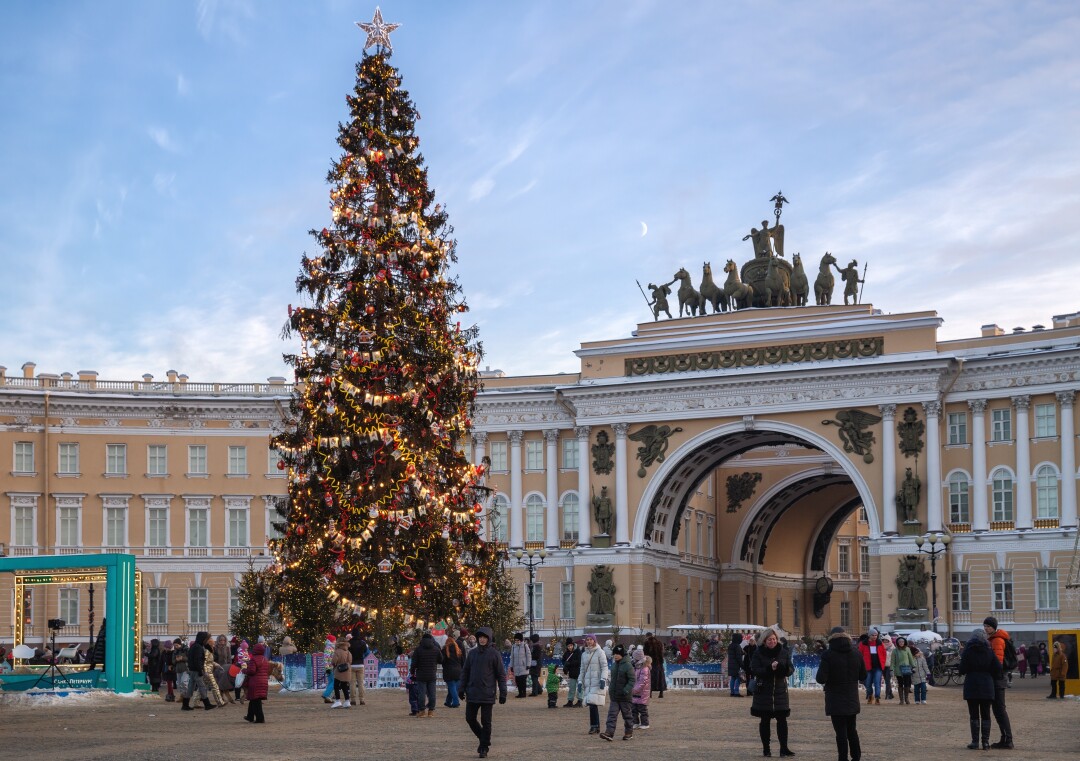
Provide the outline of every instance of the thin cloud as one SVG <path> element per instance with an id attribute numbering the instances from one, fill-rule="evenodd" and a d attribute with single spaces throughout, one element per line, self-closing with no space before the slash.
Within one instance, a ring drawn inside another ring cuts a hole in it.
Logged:
<path id="1" fill-rule="evenodd" d="M 176 86 L 177 94 L 181 96 L 187 96 L 190 92 L 190 84 L 186 77 L 181 73 L 177 74 Z"/>
<path id="2" fill-rule="evenodd" d="M 167 129 L 160 127 L 152 126 L 147 128 L 147 133 L 153 142 L 161 149 L 171 153 L 175 153 L 179 152 L 179 147 L 170 135 Z"/>

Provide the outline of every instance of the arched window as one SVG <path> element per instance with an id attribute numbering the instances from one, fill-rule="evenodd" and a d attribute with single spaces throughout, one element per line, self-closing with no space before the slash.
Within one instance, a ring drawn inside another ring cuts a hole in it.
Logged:
<path id="1" fill-rule="evenodd" d="M 999 468 L 993 472 L 991 477 L 993 508 L 992 521 L 1014 521 L 1014 482 L 1011 474 L 1006 468 Z"/>
<path id="2" fill-rule="evenodd" d="M 525 502 L 526 534 L 525 540 L 529 542 L 544 541 L 544 507 L 543 500 L 539 495 L 533 494 L 528 497 Z"/>
<path id="3" fill-rule="evenodd" d="M 950 523 L 970 523 L 969 503 L 970 485 L 966 474 L 958 472 L 951 475 L 948 482 L 949 487 Z"/>
<path id="4" fill-rule="evenodd" d="M 496 495 L 488 512 L 489 528 L 489 540 L 502 543 L 506 543 L 508 534 L 508 517 L 509 501 L 507 497 L 501 494 Z"/>
<path id="5" fill-rule="evenodd" d="M 577 542 L 579 537 L 579 501 L 577 493 L 569 493 L 564 496 L 562 504 L 562 540 L 569 542 Z"/>
<path id="6" fill-rule="evenodd" d="M 1059 493 L 1058 474 L 1053 466 L 1047 464 L 1040 467 L 1036 472 L 1037 500 L 1037 518 L 1044 519 L 1059 519 Z"/>

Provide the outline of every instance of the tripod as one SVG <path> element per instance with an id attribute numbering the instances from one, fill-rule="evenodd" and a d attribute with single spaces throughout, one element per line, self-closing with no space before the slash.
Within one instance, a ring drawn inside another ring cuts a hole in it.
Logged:
<path id="1" fill-rule="evenodd" d="M 57 681 L 59 680 L 65 683 L 68 688 L 73 688 L 68 678 L 57 663 L 56 637 L 57 633 L 57 628 L 50 629 L 51 635 L 51 649 L 52 657 L 48 668 L 42 672 L 38 679 L 30 689 L 38 688 L 38 686 L 47 675 L 51 676 L 51 681 L 52 689 L 55 690 Z"/>

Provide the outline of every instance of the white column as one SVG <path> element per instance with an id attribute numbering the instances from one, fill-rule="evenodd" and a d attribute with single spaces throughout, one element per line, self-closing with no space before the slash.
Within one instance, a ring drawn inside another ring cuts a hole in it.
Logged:
<path id="1" fill-rule="evenodd" d="M 990 527 L 987 493 L 986 438 L 985 415 L 987 399 L 969 400 L 968 405 L 972 413 L 972 479 L 971 486 L 972 508 L 972 532 L 988 532 Z"/>
<path id="2" fill-rule="evenodd" d="M 558 460 L 557 462 L 559 433 L 556 428 L 543 431 L 546 445 L 546 502 L 547 500 L 545 543 L 548 548 L 558 548 L 560 536 L 559 525 L 558 482 Z"/>
<path id="3" fill-rule="evenodd" d="M 1019 530 L 1028 530 L 1033 528 L 1032 493 L 1030 455 L 1030 428 L 1029 419 L 1030 395 L 1019 395 L 1011 398 L 1016 411 L 1016 487 L 1017 491 L 1015 528 Z"/>
<path id="4" fill-rule="evenodd" d="M 897 535 L 896 479 L 895 404 L 884 404 L 878 406 L 882 416 L 882 489 L 881 500 L 882 532 L 887 535 Z"/>
<path id="5" fill-rule="evenodd" d="M 487 432 L 479 431 L 473 432 L 473 446 L 474 464 L 478 466 L 482 464 L 486 453 L 486 448 L 488 437 Z M 491 500 L 487 499 L 483 505 L 483 518 L 480 522 L 478 533 L 479 537 L 482 541 L 487 541 L 488 535 L 488 522 L 487 518 L 488 512 L 491 506 Z M 485 469 L 485 472 L 479 480 L 479 485 L 485 485 L 489 475 Z"/>
<path id="6" fill-rule="evenodd" d="M 616 422 L 613 426 L 616 441 L 615 460 L 615 484 L 616 488 L 615 503 L 615 511 L 616 545 L 626 545 L 630 543 L 628 508 L 627 455 L 627 435 L 629 424 Z"/>
<path id="7" fill-rule="evenodd" d="M 941 403 L 937 401 L 923 402 L 926 418 L 927 440 L 927 529 L 930 533 L 943 531 L 942 510 L 942 484 L 941 461 L 940 427 L 939 423 L 941 408 Z"/>
<path id="8" fill-rule="evenodd" d="M 579 426 L 574 429 L 578 442 L 578 455 L 579 459 L 578 472 L 579 521 L 578 532 L 578 547 L 590 547 L 592 535 L 590 518 L 591 512 L 589 441 L 590 426 Z"/>
<path id="9" fill-rule="evenodd" d="M 1074 415 L 1074 403 L 1075 391 L 1056 392 L 1056 397 L 1060 406 L 1061 418 L 1061 463 L 1062 477 L 1061 482 L 1062 494 L 1060 527 L 1076 527 L 1078 523 L 1077 516 L 1077 494 Z"/>
<path id="10" fill-rule="evenodd" d="M 510 548 L 523 548 L 523 539 L 522 488 L 522 448 L 523 430 L 513 430 L 508 432 L 510 444 L 510 461 L 509 465 L 511 481 L 510 508 Z"/>

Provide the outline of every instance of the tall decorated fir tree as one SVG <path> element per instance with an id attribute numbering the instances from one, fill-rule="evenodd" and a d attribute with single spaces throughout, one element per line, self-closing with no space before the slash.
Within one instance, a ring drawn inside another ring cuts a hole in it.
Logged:
<path id="1" fill-rule="evenodd" d="M 417 112 L 390 61 L 389 26 L 377 11 L 372 23 L 359 25 L 369 34 L 352 93 L 347 96 L 351 119 L 338 127 L 342 153 L 328 172 L 332 225 L 312 232 L 319 251 L 303 257 L 296 287 L 304 303 L 291 311 L 286 333 L 300 337 L 301 353 L 285 357 L 295 370 L 297 386 L 286 431 L 273 439 L 289 477 L 289 504 L 282 537 L 274 542 L 283 617 L 290 633 L 312 643 L 341 621 L 341 613 L 377 624 L 381 620 L 413 625 L 443 619 L 468 621 L 486 595 L 486 576 L 497 562 L 493 549 L 480 540 L 475 484 L 483 471 L 468 462 L 461 445 L 470 437 L 470 414 L 479 385 L 477 367 L 481 354 L 476 328 L 460 326 L 467 308 L 459 286 L 446 270 L 457 258 L 446 211 L 435 201 L 414 130 Z"/>

